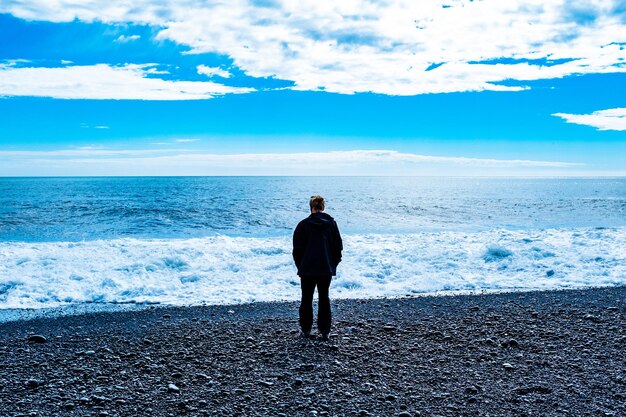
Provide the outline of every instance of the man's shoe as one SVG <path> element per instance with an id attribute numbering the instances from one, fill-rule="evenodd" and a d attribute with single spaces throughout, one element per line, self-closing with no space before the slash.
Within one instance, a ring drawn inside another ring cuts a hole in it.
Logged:
<path id="1" fill-rule="evenodd" d="M 322 341 L 328 341 L 329 339 L 329 334 L 327 333 L 323 334 L 322 335 Z"/>
<path id="2" fill-rule="evenodd" d="M 309 339 L 311 336 L 310 331 L 301 331 L 301 337 L 306 338 L 304 339 Z"/>

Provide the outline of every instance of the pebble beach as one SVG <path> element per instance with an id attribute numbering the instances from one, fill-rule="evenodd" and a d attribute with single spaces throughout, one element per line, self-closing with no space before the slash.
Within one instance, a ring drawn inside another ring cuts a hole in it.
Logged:
<path id="1" fill-rule="evenodd" d="M 402 416 L 626 416 L 626 287 L 578 290 L 333 301 L 334 326 L 330 341 L 300 338 L 297 322 L 297 303 L 257 303 L 227 306 L 153 307 L 137 311 L 105 312 L 11 321 L 0 324 L 0 416 Z"/>

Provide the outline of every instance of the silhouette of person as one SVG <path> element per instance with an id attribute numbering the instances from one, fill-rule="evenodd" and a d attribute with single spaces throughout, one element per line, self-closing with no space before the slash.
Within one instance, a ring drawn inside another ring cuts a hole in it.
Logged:
<path id="1" fill-rule="evenodd" d="M 343 247 L 341 236 L 335 220 L 329 215 L 324 213 L 325 205 L 324 198 L 318 195 L 313 195 L 309 202 L 311 214 L 300 222 L 294 230 L 293 239 L 293 256 L 301 281 L 302 298 L 299 310 L 299 320 L 303 337 L 309 338 L 313 321 L 313 309 L 312 305 L 315 288 L 317 287 L 319 300 L 317 325 L 323 340 L 328 340 L 332 321 L 332 316 L 329 295 L 329 289 L 332 278 L 336 273 L 336 269 L 341 260 Z"/>

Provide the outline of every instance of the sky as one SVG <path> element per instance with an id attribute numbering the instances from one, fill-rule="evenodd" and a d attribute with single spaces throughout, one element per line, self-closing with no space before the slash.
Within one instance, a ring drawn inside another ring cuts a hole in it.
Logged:
<path id="1" fill-rule="evenodd" d="M 160 0 L 3 0 L 0 4 L 0 176 L 131 175 L 437 175 L 470 176 L 626 176 L 626 2 L 601 0 L 366 1 L 186 0 L 171 2 Z"/>

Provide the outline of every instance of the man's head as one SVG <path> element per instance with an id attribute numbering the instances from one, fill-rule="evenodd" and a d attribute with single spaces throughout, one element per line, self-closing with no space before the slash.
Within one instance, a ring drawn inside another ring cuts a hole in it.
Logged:
<path id="1" fill-rule="evenodd" d="M 311 213 L 314 213 L 323 212 L 325 208 L 325 202 L 323 197 L 319 195 L 313 195 L 315 196 L 311 196 L 309 204 L 310 204 Z"/>

